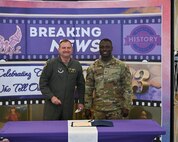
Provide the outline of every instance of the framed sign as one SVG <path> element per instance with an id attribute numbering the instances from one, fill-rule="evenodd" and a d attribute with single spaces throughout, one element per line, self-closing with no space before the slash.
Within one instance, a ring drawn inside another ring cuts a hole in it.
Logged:
<path id="1" fill-rule="evenodd" d="M 136 100 L 135 105 L 159 105 L 161 108 L 161 120 L 160 124 L 166 129 L 166 134 L 159 139 L 164 142 L 171 141 L 171 77 L 171 56 L 170 27 L 171 12 L 170 14 L 171 1 L 167 0 L 158 0 L 160 1 L 151 0 L 105 1 L 99 1 L 81 2 L 83 1 L 73 2 L 58 1 L 52 2 L 26 1 L 0 1 L 0 29 L 0 58 L 8 62 L 12 60 L 16 62 L 20 60 L 25 61 L 24 66 L 30 60 L 46 60 L 57 56 L 57 49 L 58 43 L 61 39 L 66 38 L 70 39 L 75 47 L 73 57 L 83 62 L 92 61 L 99 58 L 98 49 L 98 44 L 101 39 L 107 36 L 113 40 L 114 50 L 113 55 L 122 60 L 128 62 L 138 62 L 131 68 L 138 73 L 149 73 L 143 64 L 142 60 L 159 64 L 152 68 L 148 67 L 151 71 L 153 78 L 148 80 L 144 87 L 148 92 L 139 87 L 143 80 L 137 80 L 134 88 L 136 93 Z M 37 84 L 36 84 L 31 80 L 36 78 L 34 70 L 36 66 L 29 66 L 29 70 L 25 70 L 22 73 L 22 68 L 17 65 L 10 70 L 8 70 L 8 65 L 0 64 L 1 70 L 1 79 L 8 84 L 4 85 L 1 84 L 1 90 L 5 91 L 2 95 L 7 96 L 7 91 L 11 91 L 13 95 L 17 95 L 16 93 L 23 95 L 32 95 L 33 93 L 38 94 Z M 25 85 L 28 89 L 28 93 L 22 93 Z M 7 78 L 13 80 L 8 83 L 3 78 Z M 18 78 L 21 74 L 22 79 L 19 84 Z M 27 79 L 27 83 L 23 82 L 23 79 Z M 151 87 L 148 87 L 151 83 L 155 85 Z M 151 99 L 151 103 L 146 101 Z M 144 96 L 140 93 L 147 94 Z M 8 88 L 11 84 L 11 89 Z M 14 71 L 17 66 L 16 72 Z"/>

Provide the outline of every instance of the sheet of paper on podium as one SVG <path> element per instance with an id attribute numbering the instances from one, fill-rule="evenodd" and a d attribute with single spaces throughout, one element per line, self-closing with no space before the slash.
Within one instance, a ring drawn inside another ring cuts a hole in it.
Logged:
<path id="1" fill-rule="evenodd" d="M 84 122 L 82 121 L 72 122 L 71 126 L 74 127 L 90 127 L 94 126 L 99 127 L 113 127 L 113 122 L 112 121 L 104 120 L 93 120 Z"/>

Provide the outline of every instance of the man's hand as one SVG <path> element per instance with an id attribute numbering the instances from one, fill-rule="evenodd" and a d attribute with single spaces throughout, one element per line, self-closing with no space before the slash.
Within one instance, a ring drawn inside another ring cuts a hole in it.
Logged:
<path id="1" fill-rule="evenodd" d="M 61 102 L 57 97 L 53 96 L 51 99 L 51 102 L 56 105 L 61 105 L 62 103 Z"/>
<path id="2" fill-rule="evenodd" d="M 121 111 L 121 113 L 123 117 L 127 117 L 129 113 L 129 110 L 125 108 L 122 108 Z"/>
<path id="3" fill-rule="evenodd" d="M 86 119 L 91 119 L 92 115 L 92 113 L 90 109 L 85 109 L 85 115 Z"/>

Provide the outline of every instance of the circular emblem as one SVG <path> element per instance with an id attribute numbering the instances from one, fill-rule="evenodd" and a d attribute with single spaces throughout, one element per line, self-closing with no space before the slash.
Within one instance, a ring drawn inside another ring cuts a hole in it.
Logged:
<path id="1" fill-rule="evenodd" d="M 127 46 L 129 44 L 133 50 L 139 53 L 148 53 L 154 49 L 156 45 L 160 44 L 160 36 L 158 35 L 156 35 L 156 33 L 153 28 L 147 25 L 140 25 L 142 26 L 137 26 L 137 27 L 133 29 L 130 35 L 126 37 L 126 42 Z"/>

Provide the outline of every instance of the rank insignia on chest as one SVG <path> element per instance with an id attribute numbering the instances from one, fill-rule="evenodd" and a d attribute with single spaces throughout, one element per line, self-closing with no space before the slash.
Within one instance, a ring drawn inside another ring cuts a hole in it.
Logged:
<path id="1" fill-rule="evenodd" d="M 104 70 L 104 75 L 107 75 L 109 72 L 109 70 Z"/>
<path id="2" fill-rule="evenodd" d="M 58 68 L 58 73 L 60 73 L 60 74 L 64 72 L 63 68 Z"/>
<path id="3" fill-rule="evenodd" d="M 74 68 L 68 68 L 68 72 L 71 73 L 76 73 L 76 69 Z"/>

